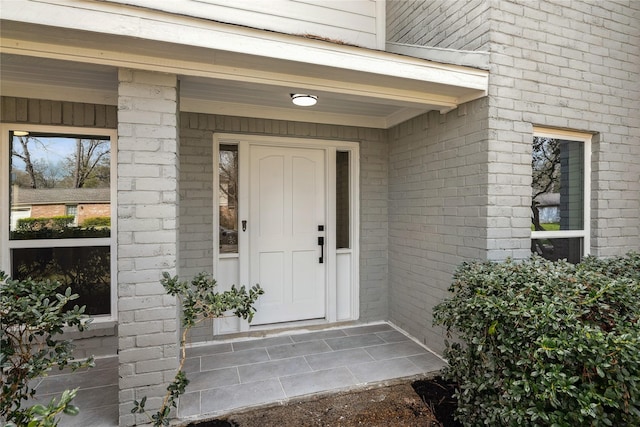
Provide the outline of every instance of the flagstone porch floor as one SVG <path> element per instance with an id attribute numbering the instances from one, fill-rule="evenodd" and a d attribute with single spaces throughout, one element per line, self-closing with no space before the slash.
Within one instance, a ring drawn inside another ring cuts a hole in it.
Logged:
<path id="1" fill-rule="evenodd" d="M 446 365 L 442 359 L 387 323 L 314 331 L 290 331 L 285 334 L 263 338 L 253 338 L 192 347 L 188 349 L 185 370 L 190 381 L 185 394 L 180 398 L 179 417 L 184 420 L 218 416 L 241 409 L 294 399 L 309 395 L 354 389 L 381 382 L 436 372 Z M 116 357 L 97 359 L 95 368 L 84 372 L 52 374 L 42 380 L 38 387 L 38 400 L 47 401 L 65 389 L 81 387 L 75 402 L 81 409 L 79 416 L 62 418 L 61 426 L 117 426 L 118 410 L 118 370 Z"/>

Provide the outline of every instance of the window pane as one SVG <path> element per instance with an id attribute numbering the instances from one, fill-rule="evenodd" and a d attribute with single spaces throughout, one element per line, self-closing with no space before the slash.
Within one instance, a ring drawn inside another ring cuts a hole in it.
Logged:
<path id="1" fill-rule="evenodd" d="M 10 239 L 15 240 L 98 237 L 108 237 L 110 233 L 110 155 L 111 145 L 108 137 L 100 136 L 85 136 L 33 133 L 18 135 L 11 133 L 10 182 Z"/>
<path id="2" fill-rule="evenodd" d="M 221 145 L 219 152 L 219 222 L 219 243 L 220 253 L 238 253 L 238 150 L 236 145 Z"/>
<path id="3" fill-rule="evenodd" d="M 349 158 L 349 152 L 340 152 L 339 150 L 336 154 L 336 237 L 337 249 L 350 248 L 350 181 Z"/>
<path id="4" fill-rule="evenodd" d="M 110 268 L 110 247 L 60 247 L 15 249 L 11 250 L 12 264 L 12 277 L 17 280 L 22 280 L 30 277 L 35 280 L 48 280 L 61 282 L 61 292 L 68 287 L 72 288 L 73 292 L 79 294 L 80 298 L 71 302 L 70 305 L 86 305 L 86 313 L 91 315 L 110 314 L 110 283 L 111 279 Z"/>
<path id="5" fill-rule="evenodd" d="M 555 238 L 553 239 L 532 239 L 532 246 L 531 251 L 549 260 L 554 261 L 564 259 L 575 264 L 581 262 L 583 251 L 583 238 Z"/>
<path id="6" fill-rule="evenodd" d="M 532 181 L 532 231 L 583 230 L 584 224 L 584 143 L 577 141 L 572 141 L 549 138 L 534 137 L 533 146 L 532 168 L 533 172 Z"/>

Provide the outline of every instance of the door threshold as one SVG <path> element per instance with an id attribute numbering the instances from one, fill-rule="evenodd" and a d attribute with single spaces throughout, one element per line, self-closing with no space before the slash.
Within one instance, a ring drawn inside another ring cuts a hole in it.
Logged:
<path id="1" fill-rule="evenodd" d="M 249 331 L 217 335 L 213 337 L 213 342 L 218 343 L 230 342 L 244 339 L 261 338 L 320 331 L 355 326 L 360 326 L 364 325 L 356 320 L 349 321 L 329 322 L 324 319 L 289 322 L 284 323 L 250 326 Z M 200 345 L 211 344 L 212 341 L 198 343 L 193 343 Z"/>

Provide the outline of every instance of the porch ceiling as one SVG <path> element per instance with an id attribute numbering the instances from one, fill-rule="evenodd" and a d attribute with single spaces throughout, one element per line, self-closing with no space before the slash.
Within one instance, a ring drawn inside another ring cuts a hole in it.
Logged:
<path id="1" fill-rule="evenodd" d="M 449 111 L 461 103 L 486 95 L 488 78 L 486 71 L 452 65 L 441 64 L 409 57 L 326 42 L 209 22 L 190 28 L 199 37 L 209 37 L 206 41 L 184 40 L 184 44 L 163 40 L 162 25 L 176 26 L 176 22 L 163 21 L 167 17 L 154 15 L 154 31 L 138 26 L 134 32 L 122 23 L 119 32 L 107 24 L 94 31 L 6 20 L 1 21 L 0 62 L 2 95 L 117 105 L 118 67 L 150 70 L 178 74 L 181 82 L 181 107 L 183 111 L 380 128 L 388 128 L 429 110 Z M 291 103 L 290 94 L 299 92 L 316 94 L 320 100 L 315 107 L 297 108 Z M 222 31 L 227 40 L 225 45 L 219 41 Z M 4 18 L 12 11 L 3 11 Z"/>

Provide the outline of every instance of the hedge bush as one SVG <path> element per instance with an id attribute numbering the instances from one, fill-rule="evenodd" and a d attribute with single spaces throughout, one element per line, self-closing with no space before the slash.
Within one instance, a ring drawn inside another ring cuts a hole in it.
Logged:
<path id="1" fill-rule="evenodd" d="M 74 215 L 61 215 L 63 216 L 43 217 L 32 217 L 22 218 L 17 221 L 17 227 L 18 231 L 27 231 L 31 232 L 45 229 L 60 230 L 70 226 L 74 220 Z"/>
<path id="2" fill-rule="evenodd" d="M 434 324 L 445 326 L 448 336 L 456 335 L 458 342 L 446 343 L 445 356 L 450 364 L 443 375 L 459 384 L 457 418 L 466 425 L 517 426 L 639 426 L 640 419 L 640 253 L 630 253 L 626 256 L 605 260 L 589 257 L 576 266 L 563 261 L 551 262 L 536 256 L 521 262 L 466 262 L 457 269 L 450 290 L 454 296 L 435 307 Z"/>
<path id="3" fill-rule="evenodd" d="M 101 217 L 91 217 L 84 220 L 82 224 L 82 227 L 110 227 L 111 223 L 111 218 L 108 216 L 103 216 Z"/>

